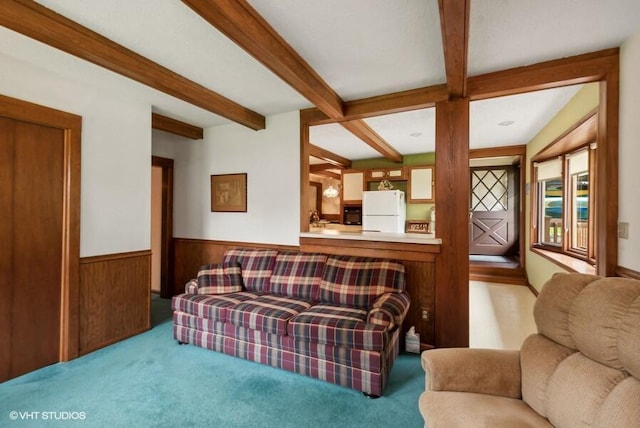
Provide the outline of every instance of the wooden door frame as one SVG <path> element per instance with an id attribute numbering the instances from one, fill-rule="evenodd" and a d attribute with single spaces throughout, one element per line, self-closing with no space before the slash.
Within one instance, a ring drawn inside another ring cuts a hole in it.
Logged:
<path id="1" fill-rule="evenodd" d="M 63 130 L 64 134 L 63 167 L 63 208 L 61 278 L 60 285 L 61 298 L 60 319 L 60 336 L 59 357 L 60 361 L 67 361 L 77 357 L 79 352 L 80 316 L 79 312 L 80 254 L 81 149 L 81 139 L 82 117 L 72 114 L 20 100 L 0 95 L 0 116 Z"/>
<path id="2" fill-rule="evenodd" d="M 173 189 L 174 159 L 152 156 L 152 166 L 160 167 L 162 170 L 162 194 L 161 247 L 161 263 L 160 296 L 163 298 L 171 298 L 173 294 L 173 284 L 171 282 L 173 278 Z"/>
<path id="3" fill-rule="evenodd" d="M 515 183 L 519 188 L 518 194 L 519 196 L 518 206 L 516 208 L 518 211 L 518 227 L 519 241 L 518 245 L 519 257 L 519 267 L 524 268 L 526 265 L 526 241 L 525 237 L 526 229 L 525 221 L 526 217 L 526 201 L 525 197 L 526 185 L 526 175 L 523 170 L 526 160 L 526 145 L 515 145 L 494 148 L 474 149 L 469 151 L 469 159 L 510 156 L 517 157 L 512 164 L 512 166 L 520 165 L 519 183 Z"/>
<path id="4" fill-rule="evenodd" d="M 322 217 L 322 199 L 323 185 L 321 182 L 309 181 L 309 186 L 315 187 L 316 189 L 316 204 L 319 216 Z"/>

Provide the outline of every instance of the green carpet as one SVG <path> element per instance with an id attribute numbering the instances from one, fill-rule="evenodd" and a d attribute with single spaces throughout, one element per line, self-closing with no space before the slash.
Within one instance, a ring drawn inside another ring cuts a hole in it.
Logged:
<path id="1" fill-rule="evenodd" d="M 367 399 L 359 392 L 277 369 L 189 345 L 180 346 L 172 338 L 172 322 L 167 320 L 149 331 L 67 363 L 56 364 L 0 384 L 0 427 L 297 427 L 423 427 L 423 421 L 418 412 L 417 398 L 424 389 L 424 376 L 418 355 L 402 354 L 396 361 L 384 396 L 375 400 Z"/>

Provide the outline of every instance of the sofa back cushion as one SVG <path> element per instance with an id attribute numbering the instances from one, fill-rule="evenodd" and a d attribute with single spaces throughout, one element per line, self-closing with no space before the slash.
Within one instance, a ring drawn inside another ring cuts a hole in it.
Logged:
<path id="1" fill-rule="evenodd" d="M 208 264 L 201 267 L 197 276 L 197 294 L 223 294 L 243 291 L 243 281 L 241 275 L 241 267 L 236 263 L 231 263 L 230 262 L 215 264 Z"/>
<path id="2" fill-rule="evenodd" d="M 277 254 L 277 250 L 261 249 L 232 249 L 226 251 L 224 255 L 223 262 L 228 263 L 238 263 L 241 268 L 241 274 L 245 288 L 250 291 L 265 293 L 269 293 L 269 283 Z"/>
<path id="3" fill-rule="evenodd" d="M 405 268 L 401 263 L 393 260 L 346 256 L 328 256 L 320 288 L 320 300 L 325 303 L 368 309 L 377 297 L 387 292 L 399 292 L 405 289 Z"/>
<path id="4" fill-rule="evenodd" d="M 271 294 L 299 298 L 311 301 L 319 301 L 320 285 L 328 256 L 321 254 L 316 254 L 291 251 L 292 252 L 279 252 L 276 258 L 274 267 L 269 286 Z"/>

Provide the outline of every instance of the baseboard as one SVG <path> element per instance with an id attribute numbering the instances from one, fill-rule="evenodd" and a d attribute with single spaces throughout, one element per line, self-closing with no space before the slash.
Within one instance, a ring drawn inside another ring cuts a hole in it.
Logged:
<path id="1" fill-rule="evenodd" d="M 616 271 L 616 275 L 620 276 L 621 277 L 633 279 L 640 280 L 640 272 L 627 268 L 621 266 L 617 266 Z"/>

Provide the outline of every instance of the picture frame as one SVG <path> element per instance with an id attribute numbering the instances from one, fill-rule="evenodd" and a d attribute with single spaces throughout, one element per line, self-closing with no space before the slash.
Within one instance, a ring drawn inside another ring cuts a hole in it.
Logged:
<path id="1" fill-rule="evenodd" d="M 429 222 L 425 220 L 406 220 L 405 231 L 407 233 L 425 233 L 423 234 L 429 233 Z"/>
<path id="2" fill-rule="evenodd" d="M 211 212 L 247 212 L 247 173 L 236 173 L 232 174 L 211 175 Z"/>

